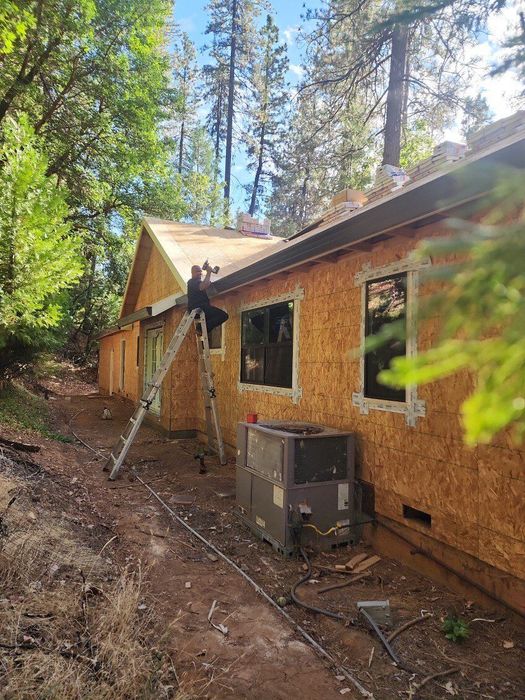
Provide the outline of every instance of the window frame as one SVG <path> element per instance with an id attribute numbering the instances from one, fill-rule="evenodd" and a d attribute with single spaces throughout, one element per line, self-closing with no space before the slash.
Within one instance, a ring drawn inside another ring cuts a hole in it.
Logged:
<path id="1" fill-rule="evenodd" d="M 404 301 L 404 321 L 406 326 L 407 322 L 408 300 L 408 272 L 399 272 L 397 273 L 388 275 L 384 277 L 366 280 L 364 283 L 365 289 L 365 316 L 364 320 L 365 328 L 365 339 L 370 335 L 369 330 L 371 314 L 369 309 L 370 295 L 370 284 L 391 280 L 398 278 L 405 278 Z M 402 390 L 403 398 L 394 398 L 386 396 L 374 396 L 367 387 L 369 380 L 367 369 L 367 365 L 371 358 L 371 353 L 367 353 L 364 358 L 364 370 L 363 393 L 365 398 L 383 401 L 389 401 L 401 403 L 406 403 L 406 388 Z M 406 356 L 407 349 L 405 344 L 405 352 L 402 356 Z M 386 393 L 390 393 L 387 386 Z"/>
<path id="2" fill-rule="evenodd" d="M 304 289 L 297 287 L 294 291 L 273 297 L 259 300 L 255 302 L 241 305 L 238 310 L 239 316 L 239 343 L 238 354 L 239 360 L 238 375 L 238 392 L 252 391 L 284 396 L 291 398 L 293 403 L 297 404 L 302 396 L 302 390 L 299 384 L 299 359 L 300 303 L 304 298 Z M 292 387 L 277 386 L 241 381 L 242 371 L 242 316 L 244 312 L 256 309 L 269 307 L 274 305 L 293 301 L 292 355 Z"/>
<path id="3" fill-rule="evenodd" d="M 251 310 L 244 310 L 241 314 L 241 370 L 240 381 L 243 383 L 251 383 L 263 386 L 273 386 L 283 388 L 291 389 L 293 382 L 293 336 L 294 304 L 293 300 L 280 302 L 259 307 L 254 310 L 263 310 L 265 313 L 264 329 L 262 332 L 265 337 L 261 343 L 252 343 L 244 344 L 242 336 L 243 334 L 243 318 L 245 314 L 249 314 Z M 264 354 L 263 374 L 265 374 L 268 368 L 267 363 L 267 351 L 272 348 L 280 348 L 283 347 L 291 348 L 291 356 L 292 364 L 290 367 L 289 384 L 271 384 L 266 381 L 242 380 L 243 368 L 243 355 L 246 351 L 262 349 Z M 292 304 L 291 314 L 292 322 L 292 334 L 290 338 L 281 342 L 270 342 L 270 323 L 271 310 L 276 308 L 290 305 Z"/>
<path id="4" fill-rule="evenodd" d="M 370 410 L 378 410 L 405 414 L 407 426 L 415 427 L 418 417 L 425 417 L 426 409 L 425 402 L 417 398 L 417 387 L 413 385 L 407 385 L 405 395 L 405 401 L 372 398 L 365 395 L 365 349 L 367 314 L 367 283 L 373 281 L 396 276 L 403 273 L 407 275 L 406 292 L 406 357 L 413 357 L 417 356 L 417 332 L 415 303 L 417 298 L 419 281 L 419 271 L 430 266 L 431 262 L 430 258 L 417 259 L 412 254 L 405 259 L 380 267 L 374 268 L 368 263 L 360 272 L 355 275 L 355 285 L 361 289 L 361 311 L 360 326 L 361 330 L 359 370 L 360 382 L 359 391 L 352 394 L 352 401 L 354 406 L 358 407 L 361 415 L 368 415 Z"/>

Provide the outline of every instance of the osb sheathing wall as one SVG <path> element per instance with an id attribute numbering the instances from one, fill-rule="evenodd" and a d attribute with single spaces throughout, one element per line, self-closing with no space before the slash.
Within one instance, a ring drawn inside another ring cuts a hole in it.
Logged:
<path id="1" fill-rule="evenodd" d="M 153 245 L 139 293 L 136 301 L 134 310 L 140 309 L 177 292 L 181 291 L 172 273 L 163 259 L 157 248 Z"/>
<path id="2" fill-rule="evenodd" d="M 139 335 L 139 323 L 134 323 L 130 328 L 101 338 L 99 345 L 99 387 L 102 392 L 109 394 L 110 390 L 110 365 L 113 361 L 113 394 L 120 395 L 133 401 L 137 400 L 139 388 L 139 376 L 137 370 L 137 339 Z M 121 340 L 125 340 L 124 384 L 122 389 L 119 385 L 121 358 Z"/>
<path id="3" fill-rule="evenodd" d="M 405 258 L 415 241 L 397 236 L 365 253 L 352 253 L 335 263 L 324 263 L 298 268 L 291 274 L 284 273 L 216 299 L 214 303 L 226 309 L 230 316 L 225 328 L 225 356 L 212 356 L 222 425 L 226 442 L 235 446 L 237 421 L 244 420 L 247 412 L 256 412 L 260 419 L 287 419 L 311 421 L 353 431 L 356 435 L 359 476 L 375 485 L 376 512 L 453 549 L 471 556 L 459 560 L 459 566 L 470 567 L 471 577 L 478 577 L 496 590 L 498 597 L 524 601 L 523 592 L 515 587 L 516 577 L 525 580 L 525 451 L 513 447 L 508 433 L 503 434 L 491 445 L 470 449 L 463 445 L 459 406 L 473 385 L 467 373 L 419 388 L 417 397 L 426 401 L 426 417 L 417 419 L 416 427 L 408 427 L 403 414 L 372 410 L 364 416 L 352 402 L 352 393 L 360 389 L 359 361 L 351 357 L 350 351 L 359 346 L 362 319 L 360 291 L 353 279 L 366 262 L 377 268 Z M 291 398 L 238 389 L 240 345 L 240 304 L 251 303 L 288 292 L 292 293 L 298 285 L 305 290 L 300 312 L 299 384 L 302 389 L 302 397 L 296 406 Z M 188 345 L 183 364 L 175 370 L 178 393 L 172 400 L 172 423 L 188 425 L 195 408 L 186 400 L 198 386 Z M 436 337 L 439 323 L 430 319 L 419 327 L 418 347 L 425 350 Z M 431 529 L 403 517 L 403 503 L 431 514 Z M 197 391 L 198 428 L 204 432 L 202 399 Z M 435 227 L 420 231 L 419 238 L 444 234 Z M 509 574 L 487 575 L 489 565 Z"/>

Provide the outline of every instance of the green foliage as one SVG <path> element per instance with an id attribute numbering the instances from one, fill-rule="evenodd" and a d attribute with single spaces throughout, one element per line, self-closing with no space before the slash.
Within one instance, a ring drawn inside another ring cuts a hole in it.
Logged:
<path id="1" fill-rule="evenodd" d="M 216 180 L 216 165 L 213 148 L 209 140 L 208 135 L 203 127 L 193 129 L 187 140 L 187 156 L 182 176 L 179 176 L 179 187 L 186 206 L 186 217 L 197 223 L 216 225 L 222 224 L 223 204 L 222 182 Z"/>
<path id="2" fill-rule="evenodd" d="M 496 178 L 491 199 L 491 213 L 480 223 L 461 221 L 450 222 L 456 230 L 455 237 L 425 241 L 419 248 L 420 255 L 433 257 L 435 262 L 441 262 L 428 277 L 428 281 L 444 283 L 441 291 L 433 294 L 420 311 L 421 318 L 438 316 L 442 322 L 441 338 L 436 346 L 414 358 L 395 358 L 390 370 L 380 373 L 380 380 L 393 386 L 428 383 L 461 371 L 472 372 L 476 379 L 475 389 L 461 406 L 467 444 L 488 443 L 499 431 L 510 425 L 514 426 L 515 440 L 521 441 L 525 433 L 525 345 L 523 341 L 525 321 L 525 208 L 523 201 L 525 178 L 522 171 L 510 171 L 492 175 Z M 458 182 L 458 187 L 465 187 L 466 183 Z M 490 203 L 484 200 L 483 207 Z"/>
<path id="3" fill-rule="evenodd" d="M 71 235 L 70 224 L 66 222 L 68 211 L 63 188 L 57 187 L 56 177 L 47 175 L 48 162 L 25 116 L 18 122 L 8 117 L 4 122 L 0 150 L 0 191 L 2 195 L 2 206 L 0 210 L 0 349 L 4 350 L 4 361 L 11 347 L 37 347 L 45 344 L 47 331 L 59 325 L 63 312 L 60 295 L 63 290 L 75 284 L 81 275 L 82 265 L 79 254 L 80 240 Z"/>
<path id="4" fill-rule="evenodd" d="M 423 160 L 432 155 L 435 144 L 434 139 L 429 131 L 428 124 L 423 120 L 420 119 L 415 121 L 412 127 L 406 130 L 404 136 L 404 141 L 402 145 L 400 159 L 400 166 L 405 169 L 416 164 L 419 161 Z"/>
<path id="5" fill-rule="evenodd" d="M 0 393 L 0 425 L 4 425 L 14 429 L 34 430 L 45 437 L 63 442 L 71 442 L 71 438 L 62 435 L 52 430 L 49 414 L 49 404 L 42 397 L 36 396 L 20 384 L 16 383 L 9 383 Z"/>
<path id="6" fill-rule="evenodd" d="M 175 173 L 178 141 L 169 132 L 169 125 L 191 118 L 197 106 L 190 93 L 196 89 L 194 76 L 182 84 L 180 71 L 185 65 L 174 65 L 175 72 L 171 81 L 168 47 L 168 31 L 173 8 L 171 0 L 32 0 L 24 3 L 16 0 L 0 3 L 0 59 L 0 127 L 8 118 L 16 121 L 22 112 L 38 136 L 43 156 L 47 157 L 47 172 L 68 204 L 67 220 L 72 236 L 82 242 L 82 253 L 86 262 L 81 280 L 60 299 L 69 312 L 60 327 L 69 333 L 70 352 L 80 357 L 92 349 L 97 332 L 118 315 L 119 298 L 123 292 L 140 218 L 146 213 L 166 218 L 182 219 L 189 216 L 196 200 L 205 190 L 213 191 L 216 173 Z M 214 214 L 202 209 L 198 212 L 201 219 L 213 218 Z M 4 192 L 0 192 L 0 206 L 6 216 Z M 36 309 L 27 306 L 26 315 L 40 316 Z M 185 50 L 191 60 L 191 47 L 186 37 Z M 58 280 L 62 272 L 55 270 L 54 278 Z M 211 194 L 203 203 L 214 199 Z"/>
<path id="7" fill-rule="evenodd" d="M 11 53 L 14 49 L 16 42 L 26 36 L 28 29 L 34 27 L 35 22 L 34 18 L 28 10 L 24 7 L 25 3 L 19 2 L 16 0 L 2 0 L 2 4 L 0 8 L 0 56 Z"/>
<path id="8" fill-rule="evenodd" d="M 456 616 L 449 615 L 444 621 L 442 628 L 446 638 L 451 641 L 458 643 L 468 639 L 470 635 L 470 631 L 468 623 Z"/>

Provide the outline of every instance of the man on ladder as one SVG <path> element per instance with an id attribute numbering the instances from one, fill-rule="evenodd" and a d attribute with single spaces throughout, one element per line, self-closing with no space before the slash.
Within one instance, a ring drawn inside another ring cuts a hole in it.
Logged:
<path id="1" fill-rule="evenodd" d="M 200 378 L 203 393 L 208 441 L 209 448 L 217 452 L 221 464 L 227 464 L 219 417 L 210 354 L 208 332 L 225 322 L 228 318 L 226 312 L 210 305 L 206 290 L 210 285 L 211 272 L 218 273 L 219 267 L 211 269 L 207 260 L 202 267 L 206 270 L 206 277 L 202 281 L 202 269 L 198 266 L 192 266 L 192 278 L 188 283 L 188 309 L 181 320 L 155 373 L 146 387 L 137 407 L 104 466 L 104 471 L 110 471 L 109 480 L 115 480 L 134 439 L 164 379 L 190 328 L 194 325 L 197 333 L 197 348 Z"/>
<path id="2" fill-rule="evenodd" d="M 212 272 L 217 273 L 219 269 L 218 267 L 212 269 L 206 260 L 202 267 L 198 265 L 193 265 L 191 269 L 191 278 L 187 284 L 188 310 L 189 311 L 199 308 L 204 312 L 205 316 L 208 335 L 216 327 L 226 322 L 229 318 L 227 313 L 221 309 L 210 305 L 209 297 L 206 291 L 211 285 L 211 276 Z M 206 273 L 204 280 L 202 278 L 202 270 L 204 269 Z"/>

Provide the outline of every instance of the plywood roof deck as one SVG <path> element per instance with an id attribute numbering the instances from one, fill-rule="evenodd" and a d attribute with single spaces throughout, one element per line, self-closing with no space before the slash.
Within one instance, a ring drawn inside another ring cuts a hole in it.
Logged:
<path id="1" fill-rule="evenodd" d="M 259 255 L 263 256 L 285 244 L 282 238 L 275 237 L 265 238 L 255 238 L 244 236 L 236 230 L 176 222 L 153 217 L 145 217 L 142 223 L 142 228 L 125 294 L 121 312 L 121 317 L 132 312 L 142 283 L 153 245 L 155 244 L 179 285 L 184 289 L 188 280 L 191 276 L 191 265 L 201 264 L 208 258 L 211 264 L 221 266 L 221 272 L 213 278 L 220 279 L 223 275 L 222 269 L 226 269 L 229 274 L 245 266 L 246 260 Z"/>

